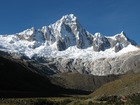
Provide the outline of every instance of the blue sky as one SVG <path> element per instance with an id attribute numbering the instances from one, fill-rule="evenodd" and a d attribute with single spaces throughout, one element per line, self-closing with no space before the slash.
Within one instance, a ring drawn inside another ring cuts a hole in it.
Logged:
<path id="1" fill-rule="evenodd" d="M 128 37 L 134 40 L 139 44 L 140 44 L 140 0 L 0 0 L 0 34 L 12 34 L 23 31 L 24 30 L 31 27 L 40 28 L 45 25 L 48 25 L 53 23 L 64 15 L 73 13 L 76 17 L 77 16 L 79 21 L 86 30 L 93 34 L 96 32 L 100 32 L 104 35 L 114 35 L 121 32 L 122 31 L 124 31 Z"/>

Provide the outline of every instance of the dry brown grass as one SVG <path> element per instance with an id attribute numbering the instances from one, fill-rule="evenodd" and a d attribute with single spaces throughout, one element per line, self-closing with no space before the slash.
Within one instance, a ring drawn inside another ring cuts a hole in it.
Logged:
<path id="1" fill-rule="evenodd" d="M 119 79 L 108 83 L 102 86 L 93 93 L 89 95 L 91 96 L 94 97 L 108 96 L 111 95 L 129 95 L 135 93 L 140 92 L 140 73 L 136 74 L 131 74 L 124 76 L 123 76 Z"/>

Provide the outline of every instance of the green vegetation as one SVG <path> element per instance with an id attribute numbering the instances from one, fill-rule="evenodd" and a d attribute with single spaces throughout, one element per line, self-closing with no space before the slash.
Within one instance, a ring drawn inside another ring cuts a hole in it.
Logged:
<path id="1" fill-rule="evenodd" d="M 140 94 L 136 93 L 138 94 L 135 94 L 127 96 L 104 96 L 96 100 L 103 102 L 101 101 L 106 102 L 105 105 L 140 105 L 140 99 L 139 101 L 140 97 Z"/>
<path id="2" fill-rule="evenodd" d="M 12 99 L 0 99 L 0 105 L 96 105 L 96 103 L 99 104 L 100 102 L 99 100 L 98 102 L 93 100 L 88 99 L 88 97 L 75 96 L 73 97 L 56 97 L 52 98 L 54 97 L 50 98 L 28 98 L 22 99 L 18 98 Z"/>
<path id="3" fill-rule="evenodd" d="M 90 98 L 86 96 L 82 97 L 81 96 L 65 97 L 60 97 L 44 98 L 27 98 L 23 99 L 19 98 L 13 99 L 0 99 L 0 105 L 140 105 L 140 94 L 134 94 L 130 96 L 104 96 L 100 98 L 95 100 L 93 97 Z"/>

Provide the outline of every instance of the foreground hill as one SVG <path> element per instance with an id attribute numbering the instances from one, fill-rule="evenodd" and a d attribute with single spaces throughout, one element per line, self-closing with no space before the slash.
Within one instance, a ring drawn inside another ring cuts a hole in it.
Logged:
<path id="1" fill-rule="evenodd" d="M 130 74 L 122 76 L 120 79 L 110 82 L 102 86 L 90 95 L 91 96 L 95 98 L 97 98 L 107 96 L 120 96 L 124 95 L 127 96 L 135 94 L 140 93 L 140 73 L 139 71 L 139 73 Z M 140 68 L 139 70 L 140 71 Z"/>

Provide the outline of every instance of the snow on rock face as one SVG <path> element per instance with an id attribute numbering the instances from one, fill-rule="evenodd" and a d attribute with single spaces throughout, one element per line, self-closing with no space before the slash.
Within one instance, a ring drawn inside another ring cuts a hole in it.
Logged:
<path id="1" fill-rule="evenodd" d="M 26 40 L 31 41 L 34 33 L 35 31 L 35 29 L 33 28 L 29 29 L 28 29 L 22 32 L 18 33 L 19 38 L 23 40 Z"/>
<path id="2" fill-rule="evenodd" d="M 111 37 L 107 37 L 108 40 L 110 44 L 111 49 L 112 48 L 114 48 L 114 51 L 117 52 L 118 52 L 122 49 L 126 47 L 128 47 L 126 46 L 133 44 L 131 45 L 136 45 L 136 43 L 128 38 L 123 31 L 119 34 L 117 34 Z"/>
<path id="3" fill-rule="evenodd" d="M 51 43 L 57 42 L 57 47 L 59 51 L 64 50 L 71 46 L 75 46 L 76 44 L 77 48 L 86 48 L 90 46 L 90 42 L 87 36 L 87 32 L 83 28 L 77 20 L 77 18 L 72 14 L 64 16 L 62 18 L 55 23 L 46 27 L 45 31 L 46 35 L 50 35 L 53 39 Z"/>
<path id="4" fill-rule="evenodd" d="M 93 50 L 96 51 L 104 51 L 104 50 L 109 48 L 110 46 L 110 44 L 107 38 L 103 36 L 99 33 L 95 33 L 95 35 L 93 37 Z"/>
<path id="5" fill-rule="evenodd" d="M 93 35 L 86 31 L 78 21 L 76 17 L 72 14 L 63 16 L 60 20 L 59 20 L 55 23 L 48 26 L 44 26 L 40 29 L 31 28 L 24 31 L 16 34 L 14 35 L 7 35 L 9 36 L 1 35 L 0 38 L 0 50 L 4 51 L 13 52 L 19 53 L 19 54 L 27 56 L 30 58 L 37 56 L 38 57 L 60 57 L 58 56 L 69 58 L 79 58 L 87 60 L 93 60 L 101 58 L 106 57 L 114 56 L 115 54 L 120 52 L 125 48 L 126 48 L 126 50 L 129 45 L 135 45 L 135 43 L 131 41 L 131 40 L 127 38 L 124 32 L 121 32 L 121 33 L 111 37 L 103 36 L 103 35 L 99 33 L 95 33 L 95 35 Z M 131 50 L 135 50 L 138 48 L 134 48 Z M 111 53 L 113 54 L 111 56 L 110 52 Z"/>

